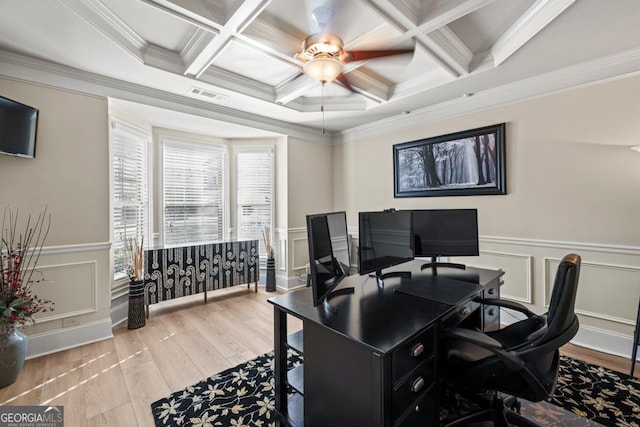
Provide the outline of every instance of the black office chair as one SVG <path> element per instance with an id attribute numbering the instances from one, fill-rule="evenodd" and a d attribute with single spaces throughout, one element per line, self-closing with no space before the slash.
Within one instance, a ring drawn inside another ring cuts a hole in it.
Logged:
<path id="1" fill-rule="evenodd" d="M 558 372 L 559 348 L 575 336 L 579 327 L 579 322 L 574 310 L 581 260 L 580 255 L 570 254 L 563 258 L 557 270 L 548 312 L 543 315 L 536 315 L 520 304 L 500 299 L 485 300 L 486 304 L 497 305 L 523 313 L 527 318 L 497 331 L 488 332 L 459 328 L 449 328 L 445 330 L 445 364 L 443 372 L 443 382 L 481 406 L 480 410 L 453 421 L 446 426 L 460 426 L 482 421 L 493 421 L 496 426 L 538 426 L 519 414 L 520 404 L 517 397 L 537 402 L 553 396 Z"/>

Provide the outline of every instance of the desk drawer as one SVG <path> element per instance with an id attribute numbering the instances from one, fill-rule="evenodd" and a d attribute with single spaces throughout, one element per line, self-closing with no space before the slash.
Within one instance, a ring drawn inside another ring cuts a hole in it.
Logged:
<path id="1" fill-rule="evenodd" d="M 397 427 L 414 427 L 437 426 L 439 425 L 439 412 L 438 387 L 434 384 L 419 400 L 410 406 L 410 410 L 402 420 L 401 420 L 393 425 Z"/>
<path id="2" fill-rule="evenodd" d="M 499 298 L 500 296 L 500 287 L 501 283 L 500 281 L 496 281 L 496 282 L 486 286 L 483 291 L 483 299 L 494 298 Z"/>
<path id="3" fill-rule="evenodd" d="M 459 324 L 480 308 L 481 304 L 482 303 L 470 300 L 465 303 L 457 307 L 456 310 L 446 317 L 443 321 L 443 326 L 446 328 L 455 326 Z"/>
<path id="4" fill-rule="evenodd" d="M 435 366 L 435 357 L 431 357 L 430 359 L 423 362 L 413 371 L 398 385 L 394 388 L 392 400 L 393 402 L 392 416 L 394 420 L 404 413 L 406 409 L 431 387 L 434 385 L 436 377 Z"/>
<path id="5" fill-rule="evenodd" d="M 431 357 L 435 351 L 435 328 L 431 327 L 415 338 L 394 351 L 392 355 L 392 383 L 393 385 L 423 361 Z"/>
<path id="6" fill-rule="evenodd" d="M 500 309 L 498 306 L 484 305 L 483 309 L 482 324 L 482 330 L 486 332 L 500 329 Z M 495 281 L 493 284 L 487 285 L 483 291 L 483 299 L 496 299 L 500 297 L 500 289 L 501 281 Z"/>

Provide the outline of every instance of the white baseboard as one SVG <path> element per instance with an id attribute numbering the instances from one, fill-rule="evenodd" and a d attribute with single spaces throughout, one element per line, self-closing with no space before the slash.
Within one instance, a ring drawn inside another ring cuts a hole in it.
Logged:
<path id="1" fill-rule="evenodd" d="M 70 327 L 42 333 L 28 336 L 27 360 L 29 359 L 88 344 L 106 339 L 112 338 L 112 327 L 110 319 L 105 319 L 100 321 L 81 325 L 76 327 Z"/>
<path id="2" fill-rule="evenodd" d="M 118 304 L 112 306 L 110 310 L 110 316 L 113 327 L 127 320 L 128 318 L 128 295 L 127 298 L 122 302 Z M 111 302 L 113 303 L 115 300 Z"/>
<path id="3" fill-rule="evenodd" d="M 598 351 L 630 359 L 633 343 L 633 337 L 588 326 L 581 325 L 577 334 L 571 342 L 574 344 L 589 348 Z"/>
<path id="4" fill-rule="evenodd" d="M 577 345 L 601 352 L 621 357 L 630 358 L 633 344 L 633 337 L 589 326 L 581 325 L 576 335 L 571 341 L 571 343 Z M 502 308 L 501 313 L 501 324 L 508 325 L 518 320 L 513 315 L 507 314 Z"/>

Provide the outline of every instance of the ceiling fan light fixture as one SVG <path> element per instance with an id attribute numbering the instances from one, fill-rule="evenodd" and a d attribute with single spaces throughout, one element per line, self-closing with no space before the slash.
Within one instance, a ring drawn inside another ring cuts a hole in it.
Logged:
<path id="1" fill-rule="evenodd" d="M 310 36 L 305 39 L 302 44 L 302 50 L 301 54 L 308 59 L 316 57 L 318 55 L 339 56 L 344 54 L 343 43 L 341 39 L 334 34 L 328 33 L 318 33 Z"/>
<path id="2" fill-rule="evenodd" d="M 343 70 L 343 64 L 335 58 L 329 57 L 318 56 L 304 64 L 304 72 L 312 79 L 324 84 L 334 81 Z"/>

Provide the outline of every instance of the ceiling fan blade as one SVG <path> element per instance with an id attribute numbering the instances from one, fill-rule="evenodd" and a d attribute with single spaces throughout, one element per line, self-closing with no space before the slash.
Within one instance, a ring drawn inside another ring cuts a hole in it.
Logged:
<path id="1" fill-rule="evenodd" d="M 346 78 L 345 74 L 341 73 L 336 77 L 337 82 L 338 81 L 344 86 L 352 92 L 356 92 L 355 91 Z"/>
<path id="2" fill-rule="evenodd" d="M 378 58 L 397 55 L 414 53 L 414 49 L 392 49 L 388 50 L 363 50 L 347 51 L 345 62 L 350 62 L 373 59 Z"/>

